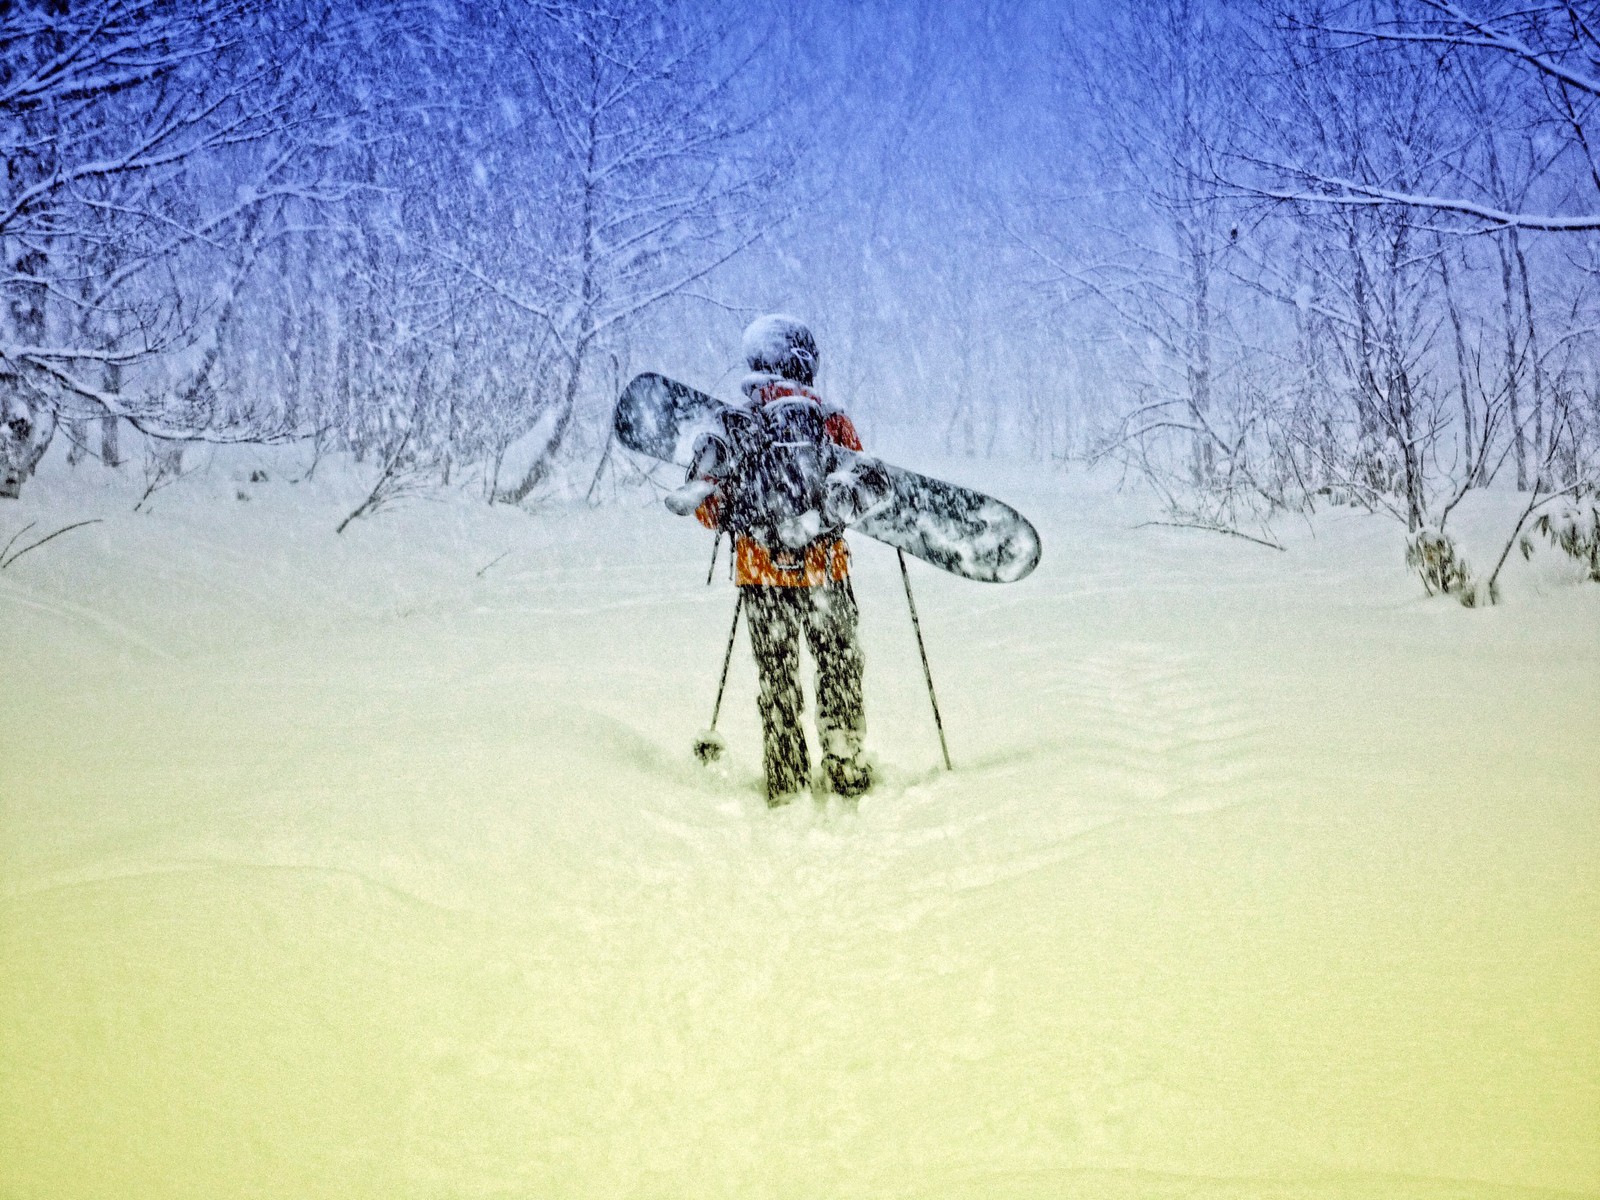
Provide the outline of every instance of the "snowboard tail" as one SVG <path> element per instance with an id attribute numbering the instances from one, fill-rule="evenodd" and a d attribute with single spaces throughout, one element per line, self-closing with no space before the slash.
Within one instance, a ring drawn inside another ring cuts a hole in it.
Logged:
<path id="1" fill-rule="evenodd" d="M 956 575 L 984 582 L 1014 582 L 1028 576 L 1037 565 L 1042 548 L 1034 527 L 1016 509 L 983 493 L 881 462 L 889 483 L 888 495 L 847 526 Z"/>
<path id="2" fill-rule="evenodd" d="M 613 422 L 617 437 L 627 448 L 651 457 L 685 466 L 690 466 L 694 439 L 721 410 L 730 406 L 711 396 L 655 373 L 644 373 L 634 378 L 620 395 Z"/>

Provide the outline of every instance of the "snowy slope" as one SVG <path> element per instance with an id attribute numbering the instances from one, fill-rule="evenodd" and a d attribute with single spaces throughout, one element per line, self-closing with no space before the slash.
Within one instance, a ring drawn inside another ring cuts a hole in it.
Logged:
<path id="1" fill-rule="evenodd" d="M 1046 556 L 1028 581 L 994 588 L 912 568 L 957 772 L 942 773 L 893 554 L 857 543 L 870 733 L 885 783 L 859 805 L 763 809 L 749 650 L 740 644 L 722 723 L 732 749 L 722 774 L 700 770 L 687 748 L 707 719 L 733 598 L 725 577 L 705 588 L 706 535 L 635 493 L 526 515 L 452 496 L 332 529 L 360 496 L 349 468 L 295 484 L 289 459 L 257 453 L 218 461 L 130 512 L 139 489 L 52 464 L 19 502 L 0 507 L 0 534 L 98 516 L 0 575 L 0 1197 L 1398 1197 L 1600 1196 L 1600 592 L 1548 551 L 1508 568 L 1505 605 L 1477 612 L 1421 596 L 1392 524 L 1340 509 L 1282 529 L 1287 554 L 1194 531 L 1131 528 L 1152 515 L 1110 481 L 969 463 L 909 464 L 993 491 L 1038 519 Z M 1463 518 L 1468 557 L 1492 559 L 1511 499 L 1489 496 Z"/>

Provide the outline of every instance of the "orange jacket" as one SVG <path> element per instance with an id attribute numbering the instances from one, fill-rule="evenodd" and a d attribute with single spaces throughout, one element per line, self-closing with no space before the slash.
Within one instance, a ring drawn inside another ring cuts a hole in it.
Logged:
<path id="1" fill-rule="evenodd" d="M 737 586 L 818 586 L 830 581 L 842 581 L 848 576 L 849 550 L 843 538 L 817 543 L 807 548 L 802 566 L 800 552 L 772 551 L 744 535 L 738 535 L 735 544 L 734 575 Z M 764 404 L 781 398 L 797 396 L 821 403 L 820 397 L 807 387 L 788 380 L 777 379 L 756 386 L 750 393 L 753 403 Z M 841 411 L 833 411 L 825 417 L 824 432 L 831 441 L 844 448 L 860 452 L 862 444 L 850 418 Z M 706 528 L 719 529 L 722 496 L 714 492 L 696 509 L 696 516 Z"/>

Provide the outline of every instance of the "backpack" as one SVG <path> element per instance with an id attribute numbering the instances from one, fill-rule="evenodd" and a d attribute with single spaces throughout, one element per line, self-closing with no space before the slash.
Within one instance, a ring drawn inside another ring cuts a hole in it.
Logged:
<path id="1" fill-rule="evenodd" d="M 836 465 L 836 448 L 825 432 L 825 414 L 815 399 L 787 396 L 757 406 L 731 406 L 721 411 L 713 425 L 696 439 L 691 477 L 708 476 L 719 480 L 729 500 L 723 527 L 748 537 L 774 553 L 801 552 L 839 530 L 824 517 L 824 481 Z"/>

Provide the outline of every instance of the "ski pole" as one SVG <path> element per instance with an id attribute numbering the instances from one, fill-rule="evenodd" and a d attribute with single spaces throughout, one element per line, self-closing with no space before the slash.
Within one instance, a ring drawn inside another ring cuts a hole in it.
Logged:
<path id="1" fill-rule="evenodd" d="M 744 594 L 741 589 L 736 599 L 736 604 L 727 645 L 711 722 L 711 729 L 715 729 L 725 688 L 726 681 L 736 637 L 739 617 L 741 612 Z"/>
<path id="2" fill-rule="evenodd" d="M 897 554 L 924 675 L 932 708 L 946 770 L 953 770 L 951 763 L 930 669 L 913 596 L 904 552 L 897 549 Z"/>
<path id="3" fill-rule="evenodd" d="M 711 585 L 714 574 L 719 550 L 722 539 L 722 533 L 720 529 L 716 532 L 713 545 L 713 549 L 706 582 L 708 587 Z"/>
<path id="4" fill-rule="evenodd" d="M 697 758 L 706 763 L 713 762 L 720 758 L 725 745 L 716 731 L 716 724 L 719 716 L 744 597 L 744 590 L 740 589 L 737 598 L 710 726 L 696 741 L 694 751 Z"/>

